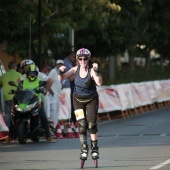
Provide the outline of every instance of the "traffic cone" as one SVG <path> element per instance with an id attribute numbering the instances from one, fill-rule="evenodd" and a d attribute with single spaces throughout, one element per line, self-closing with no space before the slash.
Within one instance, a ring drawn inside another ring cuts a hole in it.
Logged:
<path id="1" fill-rule="evenodd" d="M 79 138 L 79 131 L 78 126 L 78 122 L 76 122 L 75 127 L 75 137 L 78 138 Z"/>
<path id="2" fill-rule="evenodd" d="M 73 135 L 74 138 L 75 136 L 75 131 L 76 133 L 75 129 L 75 126 L 73 121 L 71 121 L 71 127 Z"/>
<path id="3" fill-rule="evenodd" d="M 59 122 L 62 133 L 62 136 L 65 137 L 66 135 L 65 129 L 63 121 L 61 121 Z"/>
<path id="4" fill-rule="evenodd" d="M 9 135 L 5 132 L 0 132 L 0 140 L 5 140 L 8 136 Z"/>
<path id="5" fill-rule="evenodd" d="M 71 128 L 73 132 L 74 134 L 75 132 L 75 126 L 73 122 L 71 122 Z"/>
<path id="6" fill-rule="evenodd" d="M 62 131 L 60 127 L 60 126 L 59 122 L 56 127 L 57 131 L 56 134 L 56 138 L 60 139 L 64 136 L 62 136 Z"/>
<path id="7" fill-rule="evenodd" d="M 74 136 L 74 134 L 71 127 L 72 126 L 70 121 L 69 123 L 68 121 L 68 125 L 66 137 L 69 138 L 73 138 Z"/>
<path id="8" fill-rule="evenodd" d="M 3 115 L 1 111 L 0 114 L 1 118 L 0 116 L 1 120 L 0 122 L 2 123 L 2 127 L 3 127 L 7 130 L 0 132 L 0 140 L 4 140 L 8 137 L 8 133 L 7 133 L 9 130 L 6 124 L 4 116 Z"/>
<path id="9" fill-rule="evenodd" d="M 63 131 L 64 129 L 64 125 L 62 121 L 60 122 L 59 122 L 61 130 Z"/>

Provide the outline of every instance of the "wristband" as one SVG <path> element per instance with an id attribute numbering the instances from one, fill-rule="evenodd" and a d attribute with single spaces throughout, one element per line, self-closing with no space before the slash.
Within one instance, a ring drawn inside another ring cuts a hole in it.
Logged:
<path id="1" fill-rule="evenodd" d="M 62 76 L 64 73 L 63 71 L 59 70 L 58 73 L 58 75 Z"/>
<path id="2" fill-rule="evenodd" d="M 100 72 L 99 68 L 94 68 L 94 71 L 96 76 L 100 76 Z"/>

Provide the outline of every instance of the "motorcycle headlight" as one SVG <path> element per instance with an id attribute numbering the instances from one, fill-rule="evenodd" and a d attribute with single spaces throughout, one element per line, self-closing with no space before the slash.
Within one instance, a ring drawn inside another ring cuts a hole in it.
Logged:
<path id="1" fill-rule="evenodd" d="M 37 101 L 32 104 L 28 105 L 27 105 L 24 107 L 23 107 L 19 105 L 15 105 L 15 109 L 20 112 L 27 112 L 33 109 L 37 103 Z"/>

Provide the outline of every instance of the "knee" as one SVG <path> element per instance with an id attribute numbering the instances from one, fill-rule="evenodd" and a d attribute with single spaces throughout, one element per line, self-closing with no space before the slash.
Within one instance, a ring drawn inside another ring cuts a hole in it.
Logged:
<path id="1" fill-rule="evenodd" d="M 97 127 L 97 123 L 95 122 L 89 122 L 88 125 L 88 130 L 90 134 L 96 134 L 98 131 Z"/>
<path id="2" fill-rule="evenodd" d="M 79 129 L 79 133 L 82 134 L 86 133 L 87 128 L 87 124 L 85 120 L 85 119 L 78 121 Z"/>

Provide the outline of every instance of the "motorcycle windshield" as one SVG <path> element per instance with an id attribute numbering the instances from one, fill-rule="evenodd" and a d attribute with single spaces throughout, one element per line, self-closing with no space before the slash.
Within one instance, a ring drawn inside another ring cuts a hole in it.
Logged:
<path id="1" fill-rule="evenodd" d="M 23 90 L 19 91 L 16 91 L 15 96 L 15 97 L 19 103 L 25 103 L 25 104 L 29 102 L 30 100 L 34 95 L 33 91 L 29 90 Z"/>

